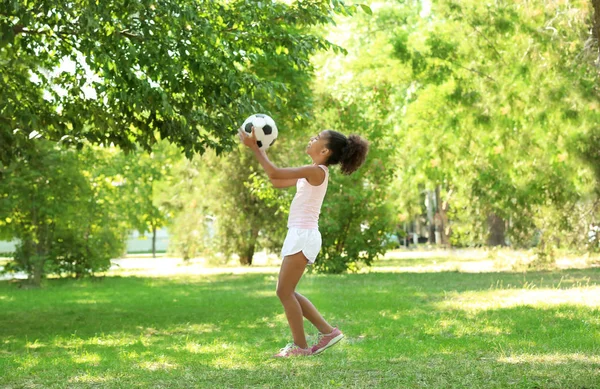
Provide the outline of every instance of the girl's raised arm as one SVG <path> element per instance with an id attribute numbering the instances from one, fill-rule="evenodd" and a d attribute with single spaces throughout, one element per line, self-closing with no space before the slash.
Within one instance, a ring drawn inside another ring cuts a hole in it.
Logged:
<path id="1" fill-rule="evenodd" d="M 241 128 L 238 132 L 240 138 L 243 143 L 252 150 L 259 162 L 271 180 L 288 180 L 304 178 L 312 185 L 316 186 L 321 184 L 325 178 L 325 172 L 319 167 L 314 165 L 310 165 L 294 168 L 278 168 L 269 160 L 265 152 L 258 147 L 253 129 L 252 136 L 248 136 Z"/>

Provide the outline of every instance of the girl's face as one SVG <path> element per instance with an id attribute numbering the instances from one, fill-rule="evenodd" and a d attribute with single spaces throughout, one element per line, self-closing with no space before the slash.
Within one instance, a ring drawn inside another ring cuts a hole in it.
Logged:
<path id="1" fill-rule="evenodd" d="M 306 149 L 306 153 L 311 156 L 312 159 L 318 158 L 321 156 L 325 156 L 328 150 L 326 146 L 327 142 L 327 131 L 321 131 L 318 135 L 311 137 Z"/>

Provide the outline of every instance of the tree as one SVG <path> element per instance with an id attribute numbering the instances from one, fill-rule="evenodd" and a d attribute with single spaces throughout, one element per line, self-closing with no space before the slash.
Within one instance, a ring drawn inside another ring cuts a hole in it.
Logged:
<path id="1" fill-rule="evenodd" d="M 215 212 L 217 220 L 217 237 L 221 251 L 227 255 L 237 254 L 241 265 L 252 265 L 254 254 L 257 250 L 260 233 L 276 234 L 285 224 L 285 220 L 279 217 L 279 207 L 264 198 L 264 191 L 260 192 L 253 190 L 260 181 L 254 178 L 260 168 L 256 159 L 247 150 L 238 148 L 226 157 L 214 161 L 219 164 L 212 166 L 219 178 L 219 190 L 216 194 L 219 200 Z"/>
<path id="2" fill-rule="evenodd" d="M 13 261 L 7 265 L 6 271 L 23 271 L 27 273 L 32 284 L 38 285 L 46 274 L 72 274 L 78 277 L 108 269 L 110 265 L 110 259 L 123 251 L 125 224 L 120 220 L 119 207 L 115 204 L 119 201 L 118 188 L 107 173 L 106 168 L 111 166 L 109 154 L 85 149 L 81 152 L 65 149 L 48 141 L 40 140 L 28 154 L 28 158 L 21 157 L 14 161 L 6 171 L 6 177 L 0 181 L 0 229 L 19 241 Z"/>
<path id="3" fill-rule="evenodd" d="M 589 175 L 577 160 L 569 158 L 569 139 L 597 118 L 590 96 L 590 89 L 571 87 L 589 85 L 591 78 L 576 55 L 582 47 L 580 36 L 584 34 L 587 6 L 584 2 L 547 5 L 538 2 L 525 7 L 505 2 L 491 4 L 450 0 L 434 3 L 429 12 L 407 5 L 386 6 L 376 13 L 375 24 L 390 34 L 395 56 L 410 74 L 410 83 L 406 86 L 405 78 L 399 79 L 399 98 L 405 97 L 404 109 L 397 110 L 396 120 L 402 123 L 399 152 L 403 182 L 409 184 L 400 193 L 410 199 L 418 198 L 417 193 L 407 196 L 405 192 L 426 189 L 439 192 L 442 202 L 449 204 L 451 226 L 473 231 L 462 243 L 484 243 L 489 232 L 494 236 L 493 243 L 502 243 L 508 237 L 514 245 L 530 245 L 537 230 L 549 236 L 561 232 L 543 227 L 552 224 L 546 218 L 549 209 L 567 211 L 589 190 Z M 488 231 L 477 233 L 478 226 Z"/>
<path id="4" fill-rule="evenodd" d="M 600 62 L 600 0 L 592 0 L 594 10 L 593 17 L 591 34 L 590 41 L 594 43 L 596 51 L 595 56 L 595 62 L 596 67 Z"/>
<path id="5" fill-rule="evenodd" d="M 332 47 L 327 41 L 307 32 L 313 26 L 331 22 L 334 11 L 347 14 L 355 10 L 357 6 L 347 6 L 340 0 L 297 1 L 292 3 L 276 2 L 182 0 L 163 2 L 148 0 L 137 2 L 121 0 L 108 2 L 81 2 L 9 1 L 0 5 L 0 60 L 3 70 L 0 80 L 0 162 L 5 166 L 34 146 L 30 138 L 35 134 L 50 140 L 79 144 L 85 140 L 97 144 L 116 145 L 127 151 L 139 145 L 149 151 L 158 138 L 167 139 L 180 146 L 187 156 L 212 148 L 219 152 L 231 149 L 233 135 L 241 117 L 248 113 L 261 111 L 262 105 L 256 94 L 269 95 L 275 105 L 281 105 L 292 86 L 277 77 L 289 71 L 310 72 L 309 57 L 315 50 Z M 268 74 L 259 66 L 266 63 L 277 64 L 277 72 Z"/>
<path id="6" fill-rule="evenodd" d="M 388 249 L 387 240 L 389 233 L 393 231 L 397 218 L 389 200 L 390 188 L 394 171 L 392 162 L 393 150 L 390 134 L 390 126 L 372 113 L 380 112 L 384 118 L 389 105 L 389 90 L 385 87 L 375 92 L 371 87 L 364 88 L 358 87 L 353 94 L 335 95 L 325 92 L 321 95 L 315 122 L 312 127 L 315 133 L 328 128 L 334 129 L 347 135 L 355 133 L 369 140 L 369 152 L 365 164 L 350 176 L 342 175 L 336 166 L 330 169 L 330 184 L 323 204 L 319 225 L 323 238 L 323 244 L 319 260 L 313 265 L 317 271 L 329 273 L 341 273 L 348 270 L 356 270 L 362 262 L 368 266 Z"/>
<path id="7" fill-rule="evenodd" d="M 367 139 L 370 145 L 366 162 L 358 171 L 349 176 L 341 175 L 336 167 L 331 168 L 330 184 L 323 206 L 320 227 L 323 237 L 321 257 L 314 266 L 317 271 L 336 273 L 357 269 L 361 263 L 369 265 L 388 249 L 387 241 L 398 223 L 398 213 L 394 210 L 390 197 L 395 169 L 395 151 L 396 144 L 395 123 L 389 119 L 396 105 L 391 80 L 401 76 L 400 70 L 385 56 L 386 48 L 368 32 L 370 15 L 358 15 L 351 20 L 345 20 L 346 26 L 340 29 L 355 31 L 352 35 L 341 34 L 337 37 L 335 27 L 328 37 L 337 43 L 349 47 L 348 55 L 344 57 L 325 52 L 314 61 L 321 66 L 313 85 L 318 97 L 315 107 L 315 119 L 311 128 L 314 133 L 330 128 L 348 135 L 355 133 Z"/>
<path id="8" fill-rule="evenodd" d="M 127 153 L 119 153 L 115 162 L 118 172 L 122 178 L 122 187 L 123 199 L 127 206 L 123 211 L 123 215 L 127 218 L 130 226 L 142 234 L 148 232 L 152 233 L 152 253 L 154 258 L 156 254 L 156 231 L 167 224 L 168 215 L 158 200 L 161 195 L 161 187 L 168 186 L 171 176 L 173 167 L 177 160 L 182 158 L 179 149 L 165 141 L 161 141 L 152 146 L 151 152 L 140 151 Z M 166 183 L 160 181 L 167 181 Z"/>
<path id="9" fill-rule="evenodd" d="M 222 175 L 221 169 L 214 161 L 216 157 L 213 152 L 208 151 L 202 156 L 196 156 L 191 159 L 183 158 L 176 161 L 173 166 L 171 175 L 168 180 L 161 181 L 157 187 L 157 197 L 155 201 L 165 212 L 168 216 L 169 242 L 169 252 L 182 256 L 185 261 L 203 254 L 214 254 L 215 215 L 220 207 L 220 190 L 216 183 Z"/>

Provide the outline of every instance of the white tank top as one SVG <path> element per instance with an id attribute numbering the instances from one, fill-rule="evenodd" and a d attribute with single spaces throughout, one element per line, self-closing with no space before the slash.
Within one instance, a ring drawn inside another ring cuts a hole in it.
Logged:
<path id="1" fill-rule="evenodd" d="M 305 178 L 298 179 L 296 186 L 297 190 L 296 194 L 291 204 L 288 220 L 288 228 L 314 229 L 318 229 L 318 221 L 321 208 L 327 189 L 329 175 L 327 166 L 322 165 L 317 165 L 325 171 L 325 177 L 323 181 L 320 185 L 316 186 L 311 185 Z"/>

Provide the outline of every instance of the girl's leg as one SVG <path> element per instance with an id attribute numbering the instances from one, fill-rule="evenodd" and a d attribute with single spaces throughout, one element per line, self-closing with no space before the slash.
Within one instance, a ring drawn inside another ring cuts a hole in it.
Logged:
<path id="1" fill-rule="evenodd" d="M 294 343 L 301 348 L 308 348 L 304 328 L 302 308 L 295 294 L 295 289 L 307 265 L 308 261 L 302 252 L 284 257 L 280 271 L 277 286 L 277 294 L 284 308 L 285 312 L 293 337 Z"/>
<path id="2" fill-rule="evenodd" d="M 333 331 L 333 327 L 326 322 L 325 320 L 314 306 L 307 298 L 296 292 L 295 295 L 301 307 L 303 315 L 318 329 L 320 333 L 324 334 L 328 334 Z"/>

